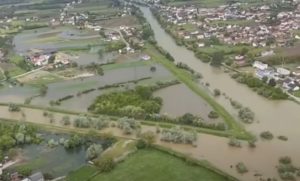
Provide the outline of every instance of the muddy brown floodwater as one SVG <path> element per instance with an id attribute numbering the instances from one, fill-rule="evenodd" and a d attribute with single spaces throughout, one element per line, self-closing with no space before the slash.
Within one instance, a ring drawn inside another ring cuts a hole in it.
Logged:
<path id="1" fill-rule="evenodd" d="M 199 140 L 199 146 L 195 149 L 186 149 L 187 152 L 201 158 L 206 159 L 219 168 L 243 180 L 259 180 L 252 175 L 258 172 L 262 174 L 266 177 L 274 177 L 279 178 L 275 167 L 278 162 L 278 157 L 287 155 L 291 157 L 295 166 L 300 166 L 300 144 L 298 139 L 300 135 L 299 129 L 300 127 L 300 106 L 292 101 L 276 101 L 268 100 L 260 96 L 245 86 L 236 82 L 221 70 L 210 66 L 197 59 L 192 52 L 183 47 L 177 46 L 173 39 L 163 30 L 149 9 L 145 7 L 140 7 L 146 18 L 150 24 L 154 32 L 158 45 L 165 49 L 175 58 L 175 62 L 183 62 L 193 68 L 196 72 L 200 72 L 204 77 L 204 81 L 210 83 L 210 87 L 219 89 L 230 97 L 248 107 L 254 112 L 258 121 L 250 125 L 245 125 L 246 129 L 258 136 L 262 131 L 269 130 L 276 136 L 283 135 L 288 137 L 288 141 L 284 142 L 275 139 L 271 141 L 258 141 L 256 149 L 250 149 L 246 146 L 240 149 L 229 148 L 227 145 L 228 140 L 226 139 L 208 135 L 203 135 Z M 240 161 L 244 162 L 249 169 L 249 173 L 243 175 L 237 174 L 236 170 L 229 167 Z M 231 112 L 231 108 L 229 108 L 228 100 L 218 98 L 218 102 Z M 175 149 L 185 149 L 177 145 Z"/>

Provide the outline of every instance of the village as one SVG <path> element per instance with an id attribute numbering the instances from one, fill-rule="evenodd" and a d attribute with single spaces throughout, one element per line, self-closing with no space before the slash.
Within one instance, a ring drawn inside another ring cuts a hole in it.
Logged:
<path id="1" fill-rule="evenodd" d="M 296 1 L 282 1 L 281 5 L 276 4 L 252 5 L 239 2 L 220 6 L 213 8 L 205 8 L 195 5 L 175 6 L 165 5 L 158 2 L 153 5 L 154 12 L 159 12 L 158 18 L 167 31 L 175 38 L 177 44 L 182 44 L 193 50 L 198 58 L 203 61 L 209 61 L 214 57 L 213 53 L 220 52 L 224 55 L 223 65 L 230 66 L 239 71 L 244 72 L 238 68 L 242 67 L 253 67 L 254 69 L 245 71 L 268 83 L 275 80 L 277 87 L 281 87 L 283 91 L 294 97 L 293 95 L 299 96 L 299 85 L 300 81 L 299 76 L 299 64 L 290 64 L 283 55 L 286 50 L 293 49 L 295 53 L 299 49 L 300 31 L 300 4 Z M 275 65 L 268 59 L 274 59 L 275 56 L 277 60 Z M 293 53 L 294 59 L 297 59 L 298 54 Z M 273 9 L 278 9 L 275 13 Z M 287 7 L 295 7 L 295 9 L 291 8 Z"/>
<path id="2" fill-rule="evenodd" d="M 294 32 L 300 29 L 300 5 L 295 3 L 291 6 L 297 6 L 296 11 L 284 11 L 280 12 L 275 16 L 272 14 L 271 7 L 267 5 L 261 6 L 254 6 L 247 7 L 247 3 L 236 3 L 229 5 L 223 5 L 217 8 L 204 8 L 193 6 L 175 7 L 160 5 L 156 5 L 160 10 L 161 14 L 165 17 L 167 22 L 171 23 L 178 26 L 185 26 L 188 24 L 195 25 L 197 28 L 193 31 L 178 31 L 177 34 L 185 40 L 194 39 L 198 41 L 198 47 L 205 47 L 203 40 L 214 36 L 216 37 L 226 44 L 233 45 L 246 44 L 255 47 L 267 47 L 271 49 L 278 47 L 292 46 L 295 39 L 300 39 L 300 35 Z M 262 54 L 262 56 L 270 55 L 270 53 Z"/>

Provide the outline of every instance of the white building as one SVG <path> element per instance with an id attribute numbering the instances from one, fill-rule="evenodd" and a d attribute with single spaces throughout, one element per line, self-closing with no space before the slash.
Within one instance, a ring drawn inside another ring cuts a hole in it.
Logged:
<path id="1" fill-rule="evenodd" d="M 291 72 L 288 70 L 284 68 L 282 68 L 280 67 L 275 70 L 281 75 L 287 76 L 290 75 Z"/>
<path id="2" fill-rule="evenodd" d="M 266 70 L 268 68 L 268 64 L 265 64 L 259 61 L 255 61 L 252 66 L 255 68 L 262 70 Z"/>

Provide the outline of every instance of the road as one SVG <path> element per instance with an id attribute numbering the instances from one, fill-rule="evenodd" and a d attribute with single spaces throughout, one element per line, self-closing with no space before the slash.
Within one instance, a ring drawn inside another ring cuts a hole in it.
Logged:
<path id="1" fill-rule="evenodd" d="M 14 160 L 16 161 L 9 161 L 2 166 L 2 168 L 0 168 L 0 175 L 2 175 L 3 171 L 4 170 L 17 163 L 18 162 L 20 161 L 18 160 Z"/>

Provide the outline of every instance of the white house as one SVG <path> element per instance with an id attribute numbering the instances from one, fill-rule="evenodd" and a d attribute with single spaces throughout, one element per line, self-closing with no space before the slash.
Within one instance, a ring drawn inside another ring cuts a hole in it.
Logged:
<path id="1" fill-rule="evenodd" d="M 252 66 L 255 68 L 262 70 L 266 70 L 268 68 L 268 64 L 265 64 L 259 61 L 255 61 Z"/>
<path id="2" fill-rule="evenodd" d="M 151 59 L 152 58 L 148 55 L 142 55 L 141 58 L 142 60 L 146 61 Z"/>
<path id="3" fill-rule="evenodd" d="M 275 70 L 281 75 L 287 76 L 290 75 L 291 72 L 288 70 L 284 68 L 282 68 L 280 67 Z"/>
<path id="4" fill-rule="evenodd" d="M 274 51 L 272 50 L 268 51 L 261 52 L 261 55 L 262 57 L 274 55 Z"/>
<path id="5" fill-rule="evenodd" d="M 203 43 L 198 43 L 198 47 L 200 48 L 205 47 L 205 44 Z"/>

